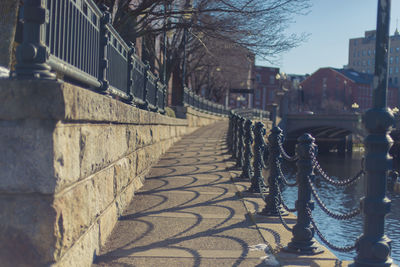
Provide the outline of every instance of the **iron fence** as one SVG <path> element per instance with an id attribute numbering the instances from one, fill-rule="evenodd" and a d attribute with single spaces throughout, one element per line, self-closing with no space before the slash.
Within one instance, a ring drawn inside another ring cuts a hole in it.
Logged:
<path id="1" fill-rule="evenodd" d="M 189 106 L 195 109 L 196 110 L 203 111 L 212 114 L 222 115 L 227 116 L 229 113 L 229 109 L 222 105 L 211 101 L 204 98 L 195 94 L 195 93 L 188 88 L 184 88 L 184 98 L 183 96 L 184 104 L 185 106 Z"/>
<path id="2" fill-rule="evenodd" d="M 55 75 L 50 70 L 55 71 L 65 78 L 101 92 L 109 94 L 124 101 L 145 109 L 149 108 L 153 111 L 164 112 L 166 95 L 165 85 L 161 84 L 155 74 L 149 71 L 149 66 L 141 61 L 137 56 L 133 45 L 125 42 L 111 24 L 110 14 L 105 8 L 101 9 L 91 0 L 25 0 L 23 8 L 23 41 L 17 51 L 17 65 L 12 77 L 20 79 L 29 78 L 54 79 Z"/>

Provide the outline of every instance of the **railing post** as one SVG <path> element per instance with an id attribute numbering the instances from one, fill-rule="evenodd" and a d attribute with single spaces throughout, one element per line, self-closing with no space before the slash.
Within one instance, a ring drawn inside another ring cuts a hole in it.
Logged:
<path id="1" fill-rule="evenodd" d="M 252 173 L 251 159 L 253 155 L 252 151 L 253 137 L 253 128 L 252 121 L 249 119 L 245 119 L 244 122 L 244 153 L 242 171 L 241 178 L 245 178 L 252 179 L 253 174 Z"/>
<path id="2" fill-rule="evenodd" d="M 271 130 L 271 134 L 268 136 L 269 146 L 269 158 L 268 158 L 270 169 L 270 173 L 268 178 L 269 194 L 267 195 L 265 200 L 266 204 L 264 208 L 261 212 L 260 215 L 274 216 L 278 216 L 279 214 L 284 215 L 288 215 L 283 209 L 278 196 L 277 186 L 279 186 L 278 182 L 279 172 L 277 164 L 281 161 L 281 158 L 279 148 L 278 140 L 282 135 L 282 131 L 279 127 L 275 127 Z"/>
<path id="3" fill-rule="evenodd" d="M 310 255 L 318 254 L 323 252 L 314 237 L 315 230 L 311 223 L 311 213 L 314 208 L 314 203 L 311 199 L 311 187 L 308 182 L 308 177 L 313 177 L 314 173 L 314 167 L 312 155 L 316 149 L 315 140 L 310 134 L 304 134 L 298 138 L 298 144 L 296 148 L 296 152 L 298 156 L 297 166 L 298 170 L 297 174 L 298 190 L 298 198 L 295 205 L 297 212 L 297 222 L 292 231 L 293 236 L 291 241 L 285 249 L 287 252 Z"/>
<path id="4" fill-rule="evenodd" d="M 391 241 L 385 234 L 385 217 L 390 211 L 391 201 L 386 197 L 387 177 L 387 172 L 390 167 L 391 163 L 388 152 L 393 142 L 388 133 L 394 122 L 393 114 L 387 109 L 386 98 L 387 90 L 389 37 L 390 15 L 391 0 L 378 0 L 378 7 L 375 62 L 374 88 L 373 93 L 373 108 L 369 110 L 365 113 L 364 121 L 365 127 L 369 133 L 364 142 L 366 148 L 365 165 L 366 170 L 365 193 L 365 197 L 361 199 L 361 204 L 364 222 L 363 233 L 356 243 L 356 247 L 357 255 L 352 266 L 392 266 L 393 262 L 391 256 Z"/>
<path id="5" fill-rule="evenodd" d="M 240 167 L 243 166 L 243 158 L 244 134 L 244 118 L 240 116 L 239 116 L 237 121 L 238 129 L 238 138 L 237 143 L 238 141 L 238 147 L 236 161 L 236 167 Z"/>
<path id="6" fill-rule="evenodd" d="M 16 71 L 11 76 L 20 79 L 37 79 L 54 80 L 56 79 L 56 75 L 50 71 L 51 69 L 47 62 L 49 55 L 49 51 L 42 41 L 42 34 L 45 32 L 43 28 L 48 19 L 48 10 L 46 9 L 44 1 L 38 0 L 24 0 L 24 15 L 23 42 L 17 47 L 17 60 Z"/>
<path id="7" fill-rule="evenodd" d="M 251 180 L 251 186 L 249 189 L 250 192 L 260 192 L 260 186 L 263 192 L 265 188 L 264 183 L 264 178 L 262 173 L 263 167 L 263 153 L 266 148 L 265 145 L 264 138 L 266 131 L 262 122 L 257 122 L 253 128 L 254 134 L 254 153 L 253 168 L 254 172 L 253 176 Z"/>
<path id="8" fill-rule="evenodd" d="M 155 83 L 154 89 L 155 91 L 154 100 L 155 112 L 158 112 L 159 109 L 158 104 L 158 96 L 159 84 L 160 78 L 157 76 L 156 80 L 154 81 Z"/>
<path id="9" fill-rule="evenodd" d="M 146 62 L 146 66 L 144 71 L 143 84 L 143 99 L 144 104 L 138 106 L 142 109 L 147 110 L 148 110 L 148 107 L 149 103 L 147 99 L 148 89 L 147 85 L 148 81 L 148 74 L 150 67 L 149 62 Z"/>
<path id="10" fill-rule="evenodd" d="M 135 47 L 133 43 L 130 43 L 130 49 L 128 52 L 128 90 L 127 94 L 129 95 L 129 99 L 126 101 L 131 104 L 133 103 L 133 88 L 134 84 L 132 75 L 134 67 L 133 56 L 135 53 Z"/>
<path id="11" fill-rule="evenodd" d="M 108 90 L 109 86 L 109 82 L 107 79 L 107 70 L 109 66 L 108 57 L 108 38 L 109 32 L 107 28 L 107 25 L 111 23 L 111 15 L 109 11 L 108 12 L 108 7 L 104 5 L 101 6 L 101 7 L 103 14 L 100 21 L 100 47 L 99 51 L 100 53 L 99 58 L 100 56 L 99 65 L 99 81 L 101 82 L 101 86 L 99 89 L 99 91 L 104 93 Z"/>

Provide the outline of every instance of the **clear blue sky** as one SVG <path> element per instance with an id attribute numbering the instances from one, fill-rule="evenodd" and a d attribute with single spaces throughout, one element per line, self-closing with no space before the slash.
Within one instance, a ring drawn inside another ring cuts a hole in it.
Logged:
<path id="1" fill-rule="evenodd" d="M 295 22 L 287 29 L 287 33 L 300 33 L 305 32 L 310 34 L 308 40 L 288 52 L 281 55 L 281 59 L 277 61 L 275 66 L 280 67 L 283 72 L 291 74 L 299 74 L 312 73 L 322 67 L 335 67 L 340 68 L 347 64 L 348 60 L 348 42 L 350 38 L 363 37 L 366 30 L 372 30 L 376 28 L 377 0 L 312 0 L 312 5 L 311 12 L 305 16 L 297 16 L 294 18 Z M 393 35 L 396 25 L 396 19 L 399 19 L 399 31 L 400 29 L 400 0 L 392 0 L 391 13 L 391 27 L 390 34 Z M 255 62 L 259 65 L 270 66 L 272 64 L 260 61 Z"/>

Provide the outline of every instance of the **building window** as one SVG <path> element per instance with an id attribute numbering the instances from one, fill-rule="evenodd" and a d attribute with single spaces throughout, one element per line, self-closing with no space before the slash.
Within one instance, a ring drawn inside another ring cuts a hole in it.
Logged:
<path id="1" fill-rule="evenodd" d="M 356 51 L 353 52 L 353 57 L 356 57 Z"/>
<path id="2" fill-rule="evenodd" d="M 391 66 L 389 69 L 389 74 L 392 74 L 393 72 L 393 68 Z"/>
<path id="3" fill-rule="evenodd" d="M 395 77 L 394 80 L 394 82 L 397 86 L 398 82 L 398 77 Z"/>
<path id="4" fill-rule="evenodd" d="M 354 40 L 353 43 L 356 47 L 357 44 L 357 40 Z"/>
<path id="5" fill-rule="evenodd" d="M 398 47 L 396 47 L 396 52 L 398 53 L 400 50 L 400 48 Z"/>
<path id="6" fill-rule="evenodd" d="M 257 73 L 256 76 L 256 82 L 260 83 L 261 81 L 261 75 Z"/>
<path id="7" fill-rule="evenodd" d="M 360 51 L 357 51 L 357 56 L 360 57 Z"/>
<path id="8" fill-rule="evenodd" d="M 399 73 L 399 67 L 397 65 L 395 68 L 395 73 Z"/>
<path id="9" fill-rule="evenodd" d="M 275 77 L 272 75 L 270 75 L 269 79 L 270 81 L 271 86 L 273 84 L 275 84 Z"/>
<path id="10" fill-rule="evenodd" d="M 395 59 L 395 63 L 398 64 L 399 62 L 399 56 L 396 56 Z"/>
<path id="11" fill-rule="evenodd" d="M 369 59 L 368 59 L 368 66 L 372 65 L 371 64 L 371 60 Z"/>
<path id="12" fill-rule="evenodd" d="M 390 60 L 390 64 L 393 64 L 393 57 L 391 55 Z"/>
<path id="13" fill-rule="evenodd" d="M 390 51 L 391 54 L 393 52 L 393 48 L 391 46 Z"/>
<path id="14" fill-rule="evenodd" d="M 365 56 L 365 52 L 366 51 L 362 50 L 362 56 Z"/>
<path id="15" fill-rule="evenodd" d="M 368 49 L 368 56 L 372 55 L 371 54 L 371 50 L 369 49 Z"/>

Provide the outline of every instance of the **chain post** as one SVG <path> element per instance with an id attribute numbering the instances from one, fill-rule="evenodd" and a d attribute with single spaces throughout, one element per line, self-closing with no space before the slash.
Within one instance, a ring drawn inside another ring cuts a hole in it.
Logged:
<path id="1" fill-rule="evenodd" d="M 238 145 L 236 161 L 236 167 L 240 167 L 243 166 L 243 158 L 244 134 L 244 118 L 240 116 L 238 116 L 237 124 L 238 128 L 238 139 L 237 141 Z"/>
<path id="2" fill-rule="evenodd" d="M 284 249 L 286 252 L 309 255 L 313 255 L 323 253 L 323 251 L 314 238 L 315 230 L 311 223 L 311 212 L 314 208 L 314 203 L 311 199 L 311 187 L 308 182 L 308 178 L 314 176 L 314 168 L 312 152 L 317 150 L 316 149 L 315 139 L 309 134 L 304 134 L 298 138 L 298 144 L 296 147 L 296 152 L 299 158 L 297 162 L 298 172 L 297 171 L 298 193 L 298 199 L 296 202 L 295 206 L 297 210 L 297 222 L 292 231 L 293 236 L 290 243 Z"/>
<path id="3" fill-rule="evenodd" d="M 365 127 L 368 132 L 368 136 L 363 140 L 366 148 L 365 165 L 366 170 L 365 195 L 361 200 L 361 205 L 364 223 L 363 228 L 363 233 L 356 243 L 356 247 L 357 255 L 352 266 L 374 266 L 385 267 L 394 265 L 391 256 L 391 241 L 385 234 L 385 217 L 390 211 L 391 200 L 386 196 L 387 184 L 387 172 L 390 168 L 391 162 L 388 152 L 393 142 L 388 133 L 394 122 L 393 114 L 387 108 L 387 102 L 386 98 L 387 92 L 389 40 L 390 16 L 391 0 L 378 0 L 378 6 L 377 27 L 376 38 L 375 69 L 373 95 L 373 108 L 369 110 L 365 113 L 364 120 Z"/>
<path id="4" fill-rule="evenodd" d="M 257 122 L 253 128 L 254 136 L 254 155 L 253 168 L 254 172 L 253 176 L 251 180 L 251 186 L 249 191 L 261 193 L 260 188 L 261 186 L 261 190 L 265 189 L 264 177 L 262 173 L 263 165 L 263 153 L 266 148 L 264 138 L 266 131 L 262 122 Z"/>
<path id="5" fill-rule="evenodd" d="M 275 216 L 279 216 L 279 214 L 284 215 L 289 215 L 284 210 L 279 200 L 279 198 L 277 186 L 279 186 L 278 181 L 279 174 L 279 170 L 277 165 L 281 160 L 278 141 L 282 134 L 282 130 L 278 127 L 274 127 L 271 131 L 271 133 L 268 137 L 270 151 L 269 152 L 269 159 L 270 173 L 268 179 L 269 193 L 265 200 L 266 205 L 259 215 Z"/>
<path id="6" fill-rule="evenodd" d="M 17 53 L 17 60 L 16 71 L 12 74 L 12 78 L 23 79 L 33 79 L 52 80 L 56 80 L 56 75 L 50 71 L 51 69 L 47 62 L 49 57 L 49 52 L 47 47 L 43 43 L 43 28 L 49 19 L 48 11 L 45 6 L 45 1 L 39 0 L 26 0 L 24 3 L 24 9 L 23 14 L 24 18 L 23 41 L 17 48 L 16 55 Z"/>
<path id="7" fill-rule="evenodd" d="M 237 115 L 235 114 L 233 114 L 232 119 L 233 135 L 232 140 L 232 145 L 231 143 L 232 149 L 232 159 L 236 158 L 237 148 L 236 143 L 237 145 Z"/>
<path id="8" fill-rule="evenodd" d="M 253 156 L 252 150 L 253 138 L 253 133 L 252 135 L 253 129 L 253 124 L 251 120 L 249 119 L 245 119 L 244 124 L 244 152 L 242 169 L 241 178 L 245 178 L 252 179 L 253 173 L 252 175 L 253 172 L 251 164 L 251 160 Z"/>

